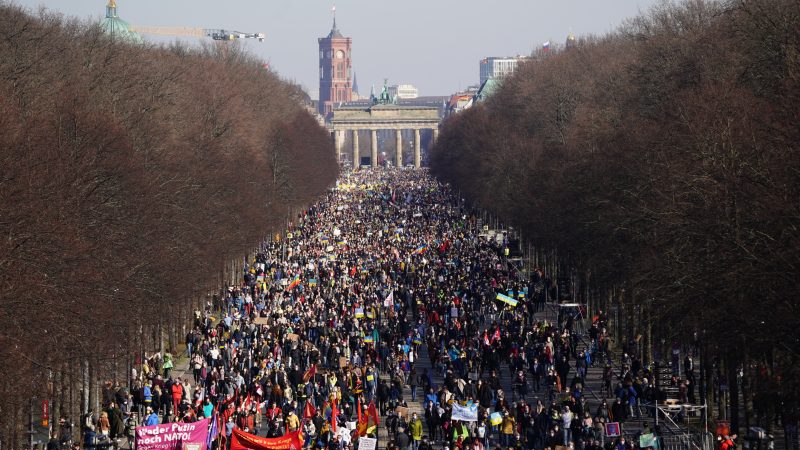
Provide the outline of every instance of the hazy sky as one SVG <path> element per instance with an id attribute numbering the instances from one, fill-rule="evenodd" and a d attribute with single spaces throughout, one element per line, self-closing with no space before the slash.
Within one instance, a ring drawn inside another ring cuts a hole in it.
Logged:
<path id="1" fill-rule="evenodd" d="M 353 39 L 353 65 L 361 95 L 367 95 L 372 84 L 378 88 L 386 77 L 390 83 L 408 83 L 418 87 L 421 95 L 447 95 L 479 81 L 479 59 L 488 56 L 508 56 L 528 53 L 546 41 L 563 43 L 570 29 L 576 34 L 600 34 L 615 29 L 624 19 L 647 9 L 658 0 L 337 0 L 117 0 L 119 16 L 134 25 L 151 26 L 176 26 L 233 29 L 244 32 L 265 32 L 267 41 L 260 43 L 248 40 L 247 47 L 283 76 L 302 84 L 315 99 L 318 91 L 318 38 L 327 35 L 331 27 L 331 7 L 335 2 L 338 27 L 343 34 Z M 97 19 L 104 15 L 106 0 L 12 0 L 17 4 L 32 8 L 43 6 L 72 16 Z M 144 36 L 156 41 L 165 39 Z M 191 43 L 192 38 L 180 38 Z"/>

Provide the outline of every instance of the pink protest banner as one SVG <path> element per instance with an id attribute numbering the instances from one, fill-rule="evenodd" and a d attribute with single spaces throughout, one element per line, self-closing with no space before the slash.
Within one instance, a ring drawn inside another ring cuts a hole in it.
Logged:
<path id="1" fill-rule="evenodd" d="M 168 423 L 150 426 L 144 426 L 136 427 L 136 446 L 137 450 L 207 450 L 207 442 L 209 419 L 205 419 L 190 423 Z"/>

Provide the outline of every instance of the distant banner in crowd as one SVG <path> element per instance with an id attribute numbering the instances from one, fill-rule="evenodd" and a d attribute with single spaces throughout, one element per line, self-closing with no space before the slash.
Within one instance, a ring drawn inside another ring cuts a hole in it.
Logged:
<path id="1" fill-rule="evenodd" d="M 478 406 L 479 405 L 475 404 L 464 406 L 454 403 L 452 406 L 452 410 L 451 419 L 456 420 L 470 422 L 476 422 L 478 419 Z"/>
<path id="2" fill-rule="evenodd" d="M 519 301 L 515 299 L 503 294 L 499 293 L 496 296 L 496 300 L 499 300 L 513 307 L 517 306 L 518 302 Z"/>
<path id="3" fill-rule="evenodd" d="M 299 430 L 276 438 L 266 438 L 243 432 L 243 431 L 234 428 L 231 440 L 230 450 L 301 450 L 303 443 Z"/>
<path id="4" fill-rule="evenodd" d="M 209 419 L 204 419 L 196 422 L 188 423 L 169 423 L 157 425 L 136 427 L 136 436 L 135 443 L 138 450 L 207 450 L 207 439 L 209 423 Z"/>

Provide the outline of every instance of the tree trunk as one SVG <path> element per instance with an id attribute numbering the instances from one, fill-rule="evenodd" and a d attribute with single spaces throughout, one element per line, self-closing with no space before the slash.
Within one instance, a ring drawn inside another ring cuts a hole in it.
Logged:
<path id="1" fill-rule="evenodd" d="M 739 434 L 739 386 L 737 374 L 738 366 L 738 355 L 729 355 L 728 359 L 727 370 L 729 390 L 730 400 L 730 428 L 732 434 Z"/>

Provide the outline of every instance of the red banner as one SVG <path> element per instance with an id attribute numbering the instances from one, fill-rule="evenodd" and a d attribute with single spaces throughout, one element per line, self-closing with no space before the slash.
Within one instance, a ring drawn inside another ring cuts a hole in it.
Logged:
<path id="1" fill-rule="evenodd" d="M 247 433 L 235 428 L 232 433 L 230 450 L 301 450 L 303 441 L 299 430 L 276 438 L 266 438 Z"/>

